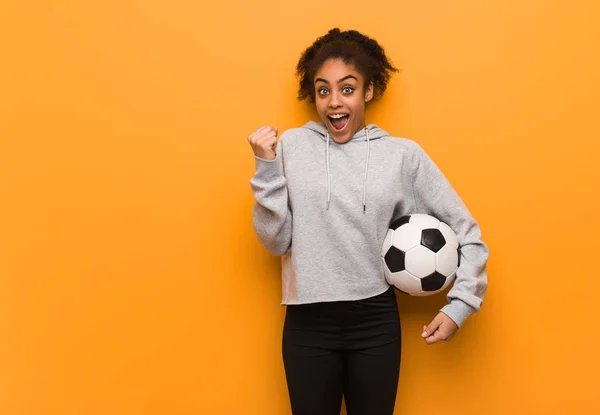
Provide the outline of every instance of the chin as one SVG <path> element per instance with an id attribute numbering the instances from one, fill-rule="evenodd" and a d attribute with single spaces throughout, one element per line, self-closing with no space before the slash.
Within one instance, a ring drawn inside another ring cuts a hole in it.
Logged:
<path id="1" fill-rule="evenodd" d="M 352 137 L 352 135 L 346 133 L 340 136 L 338 135 L 330 134 L 332 139 L 337 143 L 345 143 L 349 141 Z"/>

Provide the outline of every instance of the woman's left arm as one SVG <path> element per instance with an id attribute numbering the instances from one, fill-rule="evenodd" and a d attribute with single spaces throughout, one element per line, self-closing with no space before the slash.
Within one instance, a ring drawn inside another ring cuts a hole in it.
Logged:
<path id="1" fill-rule="evenodd" d="M 448 180 L 433 161 L 418 144 L 414 143 L 411 160 L 412 166 L 412 187 L 417 213 L 424 213 L 435 217 L 449 226 L 456 234 L 459 242 L 460 252 L 460 265 L 457 271 L 455 280 L 447 295 L 448 304 L 443 307 L 438 315 L 424 330 L 423 337 L 433 342 L 440 340 L 448 340 L 469 316 L 480 309 L 487 287 L 487 276 L 486 265 L 489 255 L 488 247 L 482 240 L 480 227 Z M 432 338 L 436 332 L 438 337 Z M 441 336 L 446 338 L 437 338 Z"/>

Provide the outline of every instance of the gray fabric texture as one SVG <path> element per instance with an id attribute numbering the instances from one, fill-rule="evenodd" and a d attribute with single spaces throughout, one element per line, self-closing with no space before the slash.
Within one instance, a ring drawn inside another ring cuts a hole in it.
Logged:
<path id="1" fill-rule="evenodd" d="M 253 211 L 253 225 L 262 246 L 282 259 L 282 304 L 302 304 L 320 302 L 358 300 L 383 293 L 390 286 L 385 279 L 380 251 L 390 222 L 406 214 L 424 213 L 435 217 L 450 226 L 457 235 L 461 249 L 461 261 L 453 285 L 447 293 L 448 303 L 441 310 L 461 326 L 467 317 L 480 309 L 487 287 L 486 265 L 489 254 L 487 245 L 483 242 L 479 226 L 455 190 L 433 161 L 414 140 L 393 137 L 372 123 L 358 132 L 347 143 L 339 144 L 332 140 L 323 124 L 310 121 L 305 126 L 285 131 L 278 141 L 275 160 L 270 161 L 255 157 L 256 171 L 250 182 L 255 200 Z"/>

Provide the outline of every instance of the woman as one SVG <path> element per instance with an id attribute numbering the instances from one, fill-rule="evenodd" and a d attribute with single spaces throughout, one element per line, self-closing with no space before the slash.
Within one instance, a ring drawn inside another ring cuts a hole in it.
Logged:
<path id="1" fill-rule="evenodd" d="M 486 263 L 488 251 L 476 222 L 444 176 L 418 144 L 411 140 L 393 137 L 375 125 L 365 123 L 365 105 L 383 94 L 394 68 L 376 41 L 356 31 L 333 29 L 305 50 L 296 67 L 300 82 L 299 99 L 308 99 L 315 104 L 321 123 L 311 122 L 283 133 L 277 142 L 277 128 L 263 126 L 248 137 L 255 156 L 257 170 L 250 182 L 256 202 L 253 211 L 253 224 L 260 241 L 273 254 L 282 256 L 283 303 L 287 306 L 283 334 L 283 356 L 292 410 L 295 415 L 339 414 L 343 395 L 349 415 L 393 414 L 400 367 L 401 331 L 394 289 L 386 281 L 379 252 L 389 225 L 395 218 L 412 213 L 427 213 L 448 224 L 456 233 L 461 246 L 461 262 L 453 287 L 447 294 L 448 302 L 421 334 L 428 344 L 450 339 L 469 315 L 480 309 L 487 285 Z"/>

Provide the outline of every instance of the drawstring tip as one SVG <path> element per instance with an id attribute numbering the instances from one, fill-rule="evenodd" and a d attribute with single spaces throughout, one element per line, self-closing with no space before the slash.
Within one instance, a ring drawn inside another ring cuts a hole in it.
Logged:
<path id="1" fill-rule="evenodd" d="M 363 204 L 363 212 L 366 212 L 366 204 Z"/>

